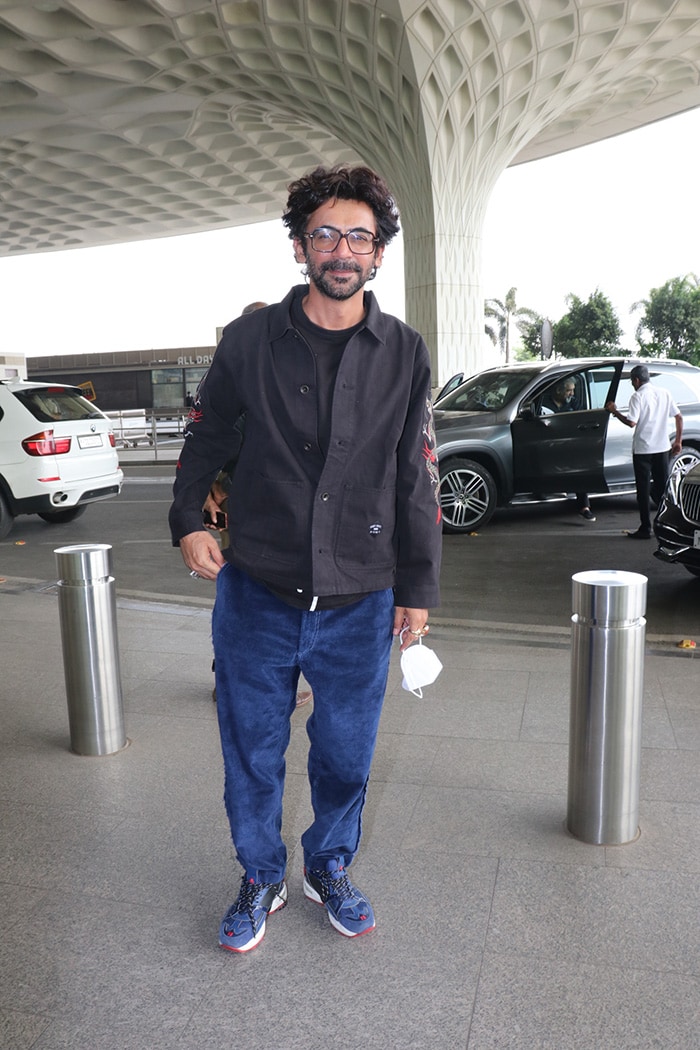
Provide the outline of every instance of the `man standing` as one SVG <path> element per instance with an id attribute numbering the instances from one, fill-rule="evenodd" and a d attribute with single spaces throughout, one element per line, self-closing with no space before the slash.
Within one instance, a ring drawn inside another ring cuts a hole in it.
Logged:
<path id="1" fill-rule="evenodd" d="M 238 897 L 221 921 L 219 944 L 239 953 L 255 947 L 264 935 L 267 915 L 286 905 L 286 848 L 281 836 L 284 762 L 301 671 L 314 691 L 314 709 L 306 724 L 311 747 L 307 761 L 314 820 L 302 836 L 305 896 L 325 906 L 332 926 L 350 938 L 375 928 L 372 906 L 346 873 L 359 847 L 362 813 L 388 673 L 392 637 L 400 634 L 402 650 L 427 631 L 428 608 L 438 604 L 441 532 L 428 351 L 419 334 L 381 310 L 365 286 L 382 262 L 385 247 L 398 231 L 398 213 L 385 182 L 367 167 L 317 169 L 291 185 L 284 218 L 298 263 L 304 263 L 308 284 L 293 288 L 284 301 L 235 320 L 226 327 L 208 373 L 199 388 L 177 472 L 170 516 L 172 535 L 191 571 L 218 582 L 213 621 L 218 715 L 225 772 L 225 804 L 237 857 L 244 871 Z M 228 496 L 229 545 L 223 553 L 213 535 L 201 526 L 201 509 L 211 482 L 235 443 L 234 424 L 245 413 L 245 433 Z"/>
<path id="2" fill-rule="evenodd" d="M 626 416 L 618 411 L 614 402 L 607 403 L 605 407 L 614 416 L 628 426 L 634 428 L 632 447 L 637 500 L 641 524 L 636 531 L 626 531 L 629 537 L 635 539 L 651 539 L 650 494 L 656 503 L 660 501 L 668 478 L 670 457 L 669 452 L 668 419 L 674 417 L 676 432 L 670 451 L 674 454 L 680 453 L 682 445 L 683 418 L 671 395 L 665 388 L 650 384 L 648 366 L 641 364 L 633 367 L 629 375 L 634 391 L 631 396 Z"/>

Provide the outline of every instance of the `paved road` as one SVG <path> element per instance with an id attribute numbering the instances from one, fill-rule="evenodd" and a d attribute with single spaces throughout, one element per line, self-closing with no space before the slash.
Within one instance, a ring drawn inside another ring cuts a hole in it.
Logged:
<path id="1" fill-rule="evenodd" d="M 690 637 L 700 641 L 700 581 L 679 567 L 667 566 L 652 558 L 653 542 L 631 542 L 621 530 L 638 525 L 634 497 L 622 497 L 594 502 L 598 522 L 588 525 L 565 503 L 501 511 L 478 536 L 445 536 L 442 579 L 443 603 L 435 618 L 498 625 L 525 625 L 568 631 L 571 612 L 571 575 L 588 569 L 613 569 L 640 572 L 648 577 L 647 633 L 672 639 Z M 71 524 L 53 527 L 34 517 L 19 518 L 9 536 L 0 544 L 0 576 L 50 583 L 56 580 L 55 547 L 76 543 L 110 543 L 113 547 L 114 573 L 119 595 L 211 604 L 214 585 L 189 578 L 178 551 L 170 546 L 166 520 L 173 465 L 161 463 L 154 465 L 124 465 L 127 480 L 120 498 L 89 507 L 84 516 Z"/>

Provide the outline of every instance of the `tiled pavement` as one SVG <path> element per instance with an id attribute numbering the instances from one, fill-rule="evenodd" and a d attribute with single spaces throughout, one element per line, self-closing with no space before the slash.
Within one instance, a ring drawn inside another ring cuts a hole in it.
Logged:
<path id="1" fill-rule="evenodd" d="M 0 585 L 2 672 L 0 686 L 0 1046 L 9 1050 L 174 1050 L 324 1050 L 331 1045 L 369 1050 L 602 1050 L 700 1047 L 700 657 L 647 640 L 639 840 L 612 848 L 583 844 L 565 832 L 570 651 L 566 634 L 549 631 L 517 633 L 434 621 L 430 639 L 445 667 L 422 701 L 402 691 L 395 654 L 368 799 L 363 844 L 352 873 L 376 906 L 378 929 L 355 942 L 339 936 L 302 892 L 299 838 L 310 816 L 305 767 L 307 707 L 295 713 L 288 763 L 284 834 L 290 850 L 290 905 L 270 920 L 264 943 L 244 957 L 217 948 L 218 923 L 239 885 L 222 805 L 221 763 L 211 690 L 209 613 L 203 609 L 119 599 L 118 626 L 128 748 L 112 757 L 84 758 L 70 753 L 57 600 L 53 589 L 10 578 Z"/>

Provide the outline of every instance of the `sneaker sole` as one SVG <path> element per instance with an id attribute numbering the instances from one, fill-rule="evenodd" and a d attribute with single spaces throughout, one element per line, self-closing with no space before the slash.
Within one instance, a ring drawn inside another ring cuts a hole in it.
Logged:
<path id="1" fill-rule="evenodd" d="M 304 894 L 308 899 L 324 908 L 331 924 L 339 933 L 348 938 L 355 938 L 371 932 L 376 928 L 376 922 L 371 926 L 366 929 L 358 931 L 350 931 L 341 924 L 327 907 L 312 885 L 311 885 L 304 876 L 303 888 Z"/>
<path id="2" fill-rule="evenodd" d="M 266 932 L 267 918 L 266 918 L 255 937 L 241 947 L 237 947 L 219 940 L 220 947 L 226 950 L 236 953 L 244 953 L 253 949 L 261 942 Z M 283 891 L 286 896 L 277 895 L 274 900 L 272 905 L 268 911 L 267 917 L 284 908 L 287 903 L 287 888 L 285 883 Z"/>

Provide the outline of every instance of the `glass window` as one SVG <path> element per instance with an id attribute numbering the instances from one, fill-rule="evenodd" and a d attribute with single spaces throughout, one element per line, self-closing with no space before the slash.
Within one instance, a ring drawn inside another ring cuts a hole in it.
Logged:
<path id="1" fill-rule="evenodd" d="M 172 384 L 182 386 L 183 378 L 183 370 L 180 368 L 172 368 L 170 369 L 158 369 L 152 370 L 152 380 L 153 384 L 164 385 Z"/>
<path id="2" fill-rule="evenodd" d="M 695 390 L 690 386 L 685 377 L 670 371 L 653 371 L 653 366 L 649 365 L 651 383 L 664 388 L 669 391 L 676 404 L 680 406 L 700 401 L 700 390 Z M 629 401 L 634 390 L 630 380 L 629 373 L 626 369 L 621 380 L 618 395 L 616 400 L 619 410 L 624 411 L 629 405 Z"/>
<path id="3" fill-rule="evenodd" d="M 438 407 L 442 410 L 453 411 L 498 411 L 516 397 L 527 385 L 537 373 L 533 371 L 495 370 L 480 373 L 465 382 L 452 393 L 441 399 Z"/>
<path id="4" fill-rule="evenodd" d="M 614 364 L 583 369 L 568 376 L 560 377 L 554 382 L 550 382 L 544 390 L 538 390 L 535 402 L 536 408 L 541 414 L 549 414 L 564 411 L 579 411 L 603 409 L 609 397 L 610 386 L 616 373 Z"/>
<path id="5" fill-rule="evenodd" d="M 206 367 L 195 367 L 191 368 L 186 368 L 184 372 L 185 378 L 185 384 L 187 389 L 193 392 L 196 390 L 201 380 L 207 374 L 208 368 Z"/>
<path id="6" fill-rule="evenodd" d="M 189 407 L 192 404 L 200 383 L 208 371 L 208 367 L 191 367 L 184 370 L 185 382 L 185 393 L 184 404 Z"/>
<path id="7" fill-rule="evenodd" d="M 174 413 L 182 413 L 185 409 L 185 395 L 183 369 L 179 368 L 152 369 L 152 381 L 153 407 L 155 411 Z"/>
<path id="8" fill-rule="evenodd" d="M 539 414 L 556 414 L 578 410 L 587 407 L 585 386 L 581 375 L 575 374 L 558 379 L 546 388 L 542 397 L 539 409 Z"/>
<path id="9" fill-rule="evenodd" d="M 679 375 L 672 373 L 660 373 L 656 374 L 652 373 L 650 379 L 651 383 L 662 387 L 669 391 L 677 405 L 686 404 L 696 402 L 700 399 L 700 392 L 694 391 Z"/>
<path id="10" fill-rule="evenodd" d="M 84 420 L 92 418 L 101 418 L 101 412 L 81 395 L 78 390 L 66 387 L 47 386 L 14 392 L 16 397 L 32 414 L 38 421 L 43 422 L 77 420 Z"/>
<path id="11" fill-rule="evenodd" d="M 588 386 L 590 407 L 593 409 L 604 409 L 605 405 L 609 399 L 609 394 L 610 386 L 616 374 L 615 365 L 611 365 L 588 370 L 585 374 Z"/>

